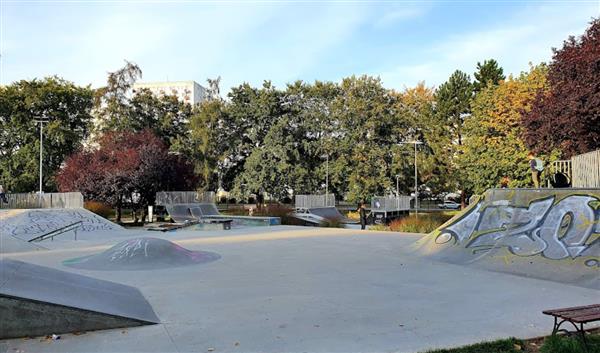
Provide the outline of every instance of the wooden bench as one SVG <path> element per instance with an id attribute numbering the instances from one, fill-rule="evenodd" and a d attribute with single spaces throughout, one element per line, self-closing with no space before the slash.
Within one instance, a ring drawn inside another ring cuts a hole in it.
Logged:
<path id="1" fill-rule="evenodd" d="M 588 350 L 588 345 L 583 325 L 600 320 L 600 304 L 566 308 L 547 310 L 543 311 L 543 314 L 549 315 L 554 317 L 554 326 L 552 335 L 554 335 L 560 331 L 570 334 L 568 330 L 560 328 L 563 323 L 570 323 L 575 327 L 576 333 L 579 333 L 586 348 Z"/>

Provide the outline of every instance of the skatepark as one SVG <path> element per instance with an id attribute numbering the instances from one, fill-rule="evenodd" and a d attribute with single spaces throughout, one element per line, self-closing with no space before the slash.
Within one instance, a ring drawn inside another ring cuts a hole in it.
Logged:
<path id="1" fill-rule="evenodd" d="M 582 190 L 559 192 L 491 191 L 458 216 L 429 235 L 296 226 L 243 227 L 226 230 L 197 231 L 190 227 L 168 232 L 128 230 L 80 210 L 1 210 L 3 270 L 0 297 L 13 316 L 12 337 L 0 341 L 0 351 L 45 352 L 355 352 L 417 352 L 509 337 L 528 338 L 550 334 L 553 322 L 541 312 L 548 308 L 595 304 L 599 299 L 598 190 Z M 68 233 L 38 242 L 28 242 L 38 233 L 29 230 L 37 220 L 56 225 L 69 216 L 97 226 L 82 227 L 76 239 Z M 552 222 L 558 222 L 558 236 L 545 236 Z M 485 213 L 493 211 L 503 216 L 494 221 Z M 61 334 L 60 340 L 45 340 L 44 335 Z M 32 320 L 41 314 L 54 320 Z M 79 323 L 79 329 L 64 323 Z"/>

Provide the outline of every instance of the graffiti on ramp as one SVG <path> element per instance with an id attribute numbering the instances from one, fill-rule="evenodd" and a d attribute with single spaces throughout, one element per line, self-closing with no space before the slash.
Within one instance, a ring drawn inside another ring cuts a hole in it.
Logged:
<path id="1" fill-rule="evenodd" d="M 518 256 L 529 256 L 540 255 L 548 259 L 559 260 L 568 258 L 589 257 L 584 263 L 588 266 L 600 266 L 599 252 L 600 248 L 600 199 L 590 195 L 570 195 L 559 200 L 554 195 L 533 200 L 525 207 L 511 205 L 508 200 L 496 200 L 488 204 L 482 200 L 460 217 L 436 231 L 435 244 L 449 243 L 463 245 L 475 254 L 499 248 L 505 248 L 511 253 Z"/>

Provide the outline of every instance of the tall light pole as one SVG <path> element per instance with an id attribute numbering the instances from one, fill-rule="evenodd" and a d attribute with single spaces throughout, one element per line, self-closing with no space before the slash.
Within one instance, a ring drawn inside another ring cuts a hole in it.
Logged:
<path id="1" fill-rule="evenodd" d="M 49 120 L 45 113 L 41 116 L 34 119 L 35 122 L 40 124 L 40 142 L 39 165 L 39 195 L 41 201 L 41 196 L 43 192 L 43 170 L 42 166 L 43 156 L 43 124 L 48 122 Z"/>
<path id="2" fill-rule="evenodd" d="M 399 209 L 399 178 L 400 175 L 397 174 L 396 177 L 396 192 L 397 208 Z"/>
<path id="3" fill-rule="evenodd" d="M 325 193 L 326 197 L 327 200 L 328 190 L 328 185 L 329 181 L 328 174 L 328 168 L 329 156 L 330 155 L 326 154 L 324 156 L 326 159 L 326 195 Z M 321 157 L 323 157 L 322 155 Z"/>
<path id="4" fill-rule="evenodd" d="M 415 153 L 414 160 L 414 178 L 415 183 L 414 187 L 415 191 L 415 214 L 418 215 L 418 182 L 417 155 L 417 145 L 423 143 L 420 141 L 413 140 L 415 141 L 400 142 L 400 144 L 414 144 L 414 149 Z"/>

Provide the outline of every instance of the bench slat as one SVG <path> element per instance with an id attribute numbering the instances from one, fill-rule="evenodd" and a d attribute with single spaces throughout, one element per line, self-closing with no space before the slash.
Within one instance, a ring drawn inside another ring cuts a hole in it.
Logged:
<path id="1" fill-rule="evenodd" d="M 584 306 L 574 307 L 555 309 L 547 310 L 543 311 L 543 314 L 555 316 L 564 314 L 564 313 L 589 309 L 600 309 L 600 304 L 593 304 L 595 305 L 590 305 Z"/>
<path id="2" fill-rule="evenodd" d="M 565 317 L 584 316 L 595 314 L 600 314 L 600 308 L 589 308 L 591 309 L 586 309 L 574 311 L 567 311 L 555 314 L 557 316 Z"/>
<path id="3" fill-rule="evenodd" d="M 587 323 L 600 320 L 600 315 L 596 314 L 593 315 L 581 316 L 574 317 L 569 320 L 576 323 Z"/>

